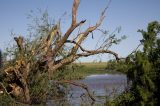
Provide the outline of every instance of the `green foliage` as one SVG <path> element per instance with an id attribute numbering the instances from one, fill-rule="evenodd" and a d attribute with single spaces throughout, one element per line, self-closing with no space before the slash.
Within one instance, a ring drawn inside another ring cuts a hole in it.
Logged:
<path id="1" fill-rule="evenodd" d="M 5 93 L 1 94 L 0 95 L 0 99 L 1 103 L 0 101 L 0 106 L 24 106 L 26 104 L 21 103 L 16 101 Z"/>
<path id="2" fill-rule="evenodd" d="M 12 101 L 9 97 L 8 99 L 8 95 L 5 93 L 3 94 L 1 94 L 0 97 L 0 102 L 1 100 L 0 105 L 2 106 L 6 105 L 10 106 L 12 102 Z"/>
<path id="3" fill-rule="evenodd" d="M 126 106 L 136 106 L 134 105 L 141 106 L 151 106 L 156 105 L 160 105 L 160 93 L 159 95 L 160 86 L 159 88 L 160 80 L 160 40 L 158 37 L 158 36 L 160 32 L 160 24 L 156 21 L 149 23 L 148 26 L 147 31 L 141 30 L 138 31 L 142 33 L 143 38 L 141 41 L 141 42 L 143 45 L 143 51 L 138 51 L 130 57 L 130 61 L 131 60 L 133 61 L 125 62 L 124 65 L 127 65 L 126 72 L 128 79 L 131 83 L 132 83 L 130 88 L 121 95 L 111 102 L 110 105 L 114 105 L 119 106 L 119 105 Z"/>
<path id="4" fill-rule="evenodd" d="M 53 74 L 53 79 L 58 80 L 68 80 L 77 79 L 75 78 L 79 79 L 79 77 L 82 77 L 80 75 L 76 74 L 75 70 L 76 72 L 78 69 L 78 68 L 82 67 L 76 64 L 71 64 L 66 66 L 65 66 L 61 68 L 53 73 L 54 75 Z"/>
<path id="5" fill-rule="evenodd" d="M 109 61 L 106 67 L 107 72 L 115 73 L 113 72 L 117 73 L 121 73 L 126 74 L 129 67 L 129 65 L 124 62 L 126 61 L 120 61 L 118 62 L 115 60 L 111 61 Z"/>

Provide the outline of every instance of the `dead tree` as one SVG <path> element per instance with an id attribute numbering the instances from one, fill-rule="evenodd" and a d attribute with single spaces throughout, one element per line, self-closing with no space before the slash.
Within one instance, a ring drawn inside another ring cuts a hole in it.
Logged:
<path id="1" fill-rule="evenodd" d="M 116 59 L 117 60 L 119 60 L 118 54 L 108 49 L 114 42 L 113 41 L 115 40 L 115 36 L 110 36 L 105 38 L 104 42 L 98 48 L 94 50 L 88 50 L 83 47 L 82 48 L 82 44 L 93 32 L 94 31 L 99 30 L 100 25 L 102 24 L 105 17 L 105 14 L 107 7 L 102 12 L 96 24 L 87 28 L 83 32 L 79 32 L 76 37 L 72 38 L 73 39 L 69 38 L 72 34 L 75 29 L 85 24 L 86 20 L 77 21 L 77 12 L 80 2 L 80 0 L 74 0 L 74 2 L 72 8 L 72 19 L 71 24 L 67 31 L 63 34 L 61 32 L 60 26 L 60 22 L 59 22 L 50 29 L 46 35 L 33 42 L 26 42 L 23 37 L 16 37 L 13 39 L 17 42 L 16 56 L 14 56 L 15 63 L 3 69 L 6 75 L 5 79 L 9 82 L 6 82 L 13 88 L 19 87 L 22 89 L 18 91 L 22 91 L 21 93 L 17 93 L 23 95 L 24 99 L 26 103 L 31 103 L 30 95 L 29 86 L 28 86 L 30 82 L 28 81 L 29 77 L 29 76 L 32 72 L 32 76 L 39 71 L 43 73 L 47 72 L 49 77 L 51 78 L 53 74 L 53 72 L 64 66 L 69 64 L 82 57 L 87 57 L 92 55 L 101 54 L 109 54 L 113 55 Z M 70 49 L 68 49 L 64 54 L 64 47 L 69 43 L 70 45 Z M 19 83 L 12 81 L 17 79 Z M 15 76 L 12 79 L 11 76 Z M 20 95 L 16 95 L 14 96 L 18 96 Z M 69 83 L 71 82 L 66 82 Z M 11 93 L 14 91 L 10 92 Z"/>

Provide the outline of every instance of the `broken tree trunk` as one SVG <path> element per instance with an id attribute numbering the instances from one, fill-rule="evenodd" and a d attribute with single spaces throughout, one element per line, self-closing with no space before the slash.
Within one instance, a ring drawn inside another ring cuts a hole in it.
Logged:
<path id="1" fill-rule="evenodd" d="M 72 36 L 73 32 L 79 27 L 83 25 L 87 21 L 85 20 L 77 21 L 77 12 L 80 2 L 80 0 L 74 0 L 72 8 L 72 19 L 71 24 L 67 30 L 64 34 L 60 33 L 60 21 L 59 23 L 55 25 L 51 25 L 51 28 L 47 30 L 49 32 L 47 32 L 39 38 L 35 38 L 35 39 L 28 42 L 22 37 L 15 37 L 14 40 L 16 41 L 18 49 L 16 48 L 13 54 L 13 59 L 11 59 L 11 64 L 10 64 L 4 68 L 5 76 L 6 82 L 9 86 L 10 83 L 12 87 L 13 83 L 14 84 L 22 89 L 23 92 L 20 94 L 23 94 L 25 102 L 27 103 L 31 103 L 31 97 L 29 89 L 31 83 L 35 81 L 34 76 L 38 77 L 37 73 L 39 73 L 39 75 L 43 75 L 47 73 L 48 72 L 47 77 L 51 77 L 47 79 L 49 80 L 53 77 L 53 72 L 73 62 L 82 57 L 86 57 L 98 54 L 110 54 L 114 56 L 116 60 L 119 60 L 118 54 L 108 49 L 113 42 L 114 44 L 117 39 L 114 37 L 109 37 L 105 36 L 104 41 L 97 49 L 92 50 L 88 50 L 83 47 L 82 46 L 83 42 L 95 31 L 101 26 L 105 17 L 105 12 L 108 7 L 108 5 L 102 12 L 96 24 L 88 27 L 83 31 L 78 33 L 75 38 Z M 88 89 L 85 85 L 81 84 L 76 84 L 75 82 L 65 81 L 63 82 L 71 84 L 84 88 L 87 91 L 90 98 L 94 101 L 96 101 L 95 100 L 91 95 L 88 90 Z M 69 47 L 65 44 L 70 43 Z"/>

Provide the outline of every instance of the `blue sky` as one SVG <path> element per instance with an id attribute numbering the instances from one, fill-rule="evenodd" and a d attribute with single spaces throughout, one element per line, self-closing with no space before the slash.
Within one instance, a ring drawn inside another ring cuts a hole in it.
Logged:
<path id="1" fill-rule="evenodd" d="M 112 47 L 111 50 L 116 51 L 121 56 L 125 56 L 130 53 L 133 49 L 137 47 L 141 38 L 140 33 L 137 32 L 138 29 L 145 29 L 148 23 L 155 20 L 160 21 L 160 0 L 112 0 L 112 1 L 106 13 L 106 17 L 101 28 L 103 28 L 110 31 L 110 32 L 114 31 L 117 27 L 121 27 L 122 29 L 120 33 L 116 36 L 126 35 L 127 39 L 123 41 L 118 45 Z M 53 18 L 57 20 L 61 17 L 64 12 L 67 12 L 67 17 L 62 26 L 63 26 L 62 31 L 65 32 L 66 28 L 68 28 L 70 24 L 70 20 L 71 10 L 73 0 L 0 0 L 0 49 L 4 50 L 8 45 L 8 44 L 12 39 L 10 32 L 12 31 L 17 34 L 22 34 L 20 35 L 26 36 L 27 34 L 27 26 L 30 22 L 27 18 L 27 14 L 29 14 L 30 10 L 37 11 L 37 9 L 45 10 L 46 9 L 48 10 L 49 14 Z M 81 0 L 81 1 L 78 12 L 78 18 L 79 22 L 82 19 L 87 19 L 87 24 L 85 25 L 94 25 L 98 19 L 99 16 L 104 7 L 107 5 L 107 0 Z M 90 37 L 85 43 L 86 46 L 87 44 L 87 48 L 93 48 L 94 41 L 92 41 Z M 88 61 L 97 60 L 95 59 L 99 56 L 93 56 L 95 57 L 91 57 L 84 59 L 80 59 L 84 61 Z M 101 56 L 102 61 L 106 61 L 111 56 L 103 55 L 105 56 Z M 101 36 L 97 34 L 93 36 Z"/>

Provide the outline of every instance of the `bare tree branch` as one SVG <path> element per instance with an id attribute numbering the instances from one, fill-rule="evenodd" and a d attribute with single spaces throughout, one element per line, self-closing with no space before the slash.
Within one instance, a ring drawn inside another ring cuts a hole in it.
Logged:
<path id="1" fill-rule="evenodd" d="M 67 83 L 71 84 L 75 86 L 78 86 L 86 90 L 86 91 L 88 95 L 91 99 L 92 101 L 96 101 L 96 100 L 90 92 L 87 86 L 88 85 L 86 85 L 82 83 L 75 82 L 73 81 L 64 80 L 62 81 L 55 81 L 58 83 Z"/>
<path id="2" fill-rule="evenodd" d="M 23 37 L 19 36 L 20 37 L 14 37 L 14 39 L 16 42 L 20 52 L 21 51 L 23 50 L 23 45 L 24 41 L 23 43 Z"/>
<path id="3" fill-rule="evenodd" d="M 84 23 L 85 23 L 86 20 L 84 20 L 78 23 L 74 26 L 72 26 L 70 27 L 62 38 L 56 45 L 52 52 L 53 56 L 54 57 L 59 49 L 61 48 L 70 35 L 74 30 L 74 29 Z"/>
<path id="4" fill-rule="evenodd" d="M 53 41 L 53 40 L 58 33 L 59 33 L 60 25 L 59 23 L 58 25 L 56 25 L 52 28 L 47 37 L 45 41 L 46 42 L 45 45 L 45 51 L 46 53 L 49 49 Z"/>
<path id="5" fill-rule="evenodd" d="M 104 15 L 108 7 L 108 4 L 107 7 L 103 10 L 99 19 L 96 24 L 96 25 L 90 27 L 86 29 L 87 30 L 83 32 L 78 35 L 77 41 L 70 41 L 70 42 L 75 44 L 75 45 L 72 49 L 70 54 L 65 58 L 59 61 L 59 63 L 53 65 L 53 62 L 49 62 L 49 66 L 51 70 L 55 70 L 63 65 L 67 64 L 74 61 L 78 58 L 81 57 L 80 54 L 76 55 L 76 53 L 79 47 L 82 51 L 88 52 L 88 53 L 84 55 L 83 53 L 83 56 L 91 55 L 95 54 L 102 53 L 104 53 L 104 50 L 103 52 L 102 51 L 100 52 L 101 51 L 95 52 L 96 51 L 92 52 L 92 53 L 84 49 L 80 46 L 81 44 L 85 39 L 88 35 L 90 33 L 97 29 L 102 23 L 104 19 L 105 16 Z M 69 40 L 67 41 L 68 38 L 74 29 L 85 22 L 85 20 L 80 22 L 81 23 L 76 24 L 76 17 L 77 11 L 79 4 L 79 0 L 74 0 L 73 6 L 72 9 L 72 23 L 70 27 L 67 31 L 63 37 L 55 46 L 55 47 L 52 52 L 53 54 L 52 56 L 54 57 L 58 51 L 64 44 L 64 43 L 69 41 Z M 117 60 L 118 60 L 118 56 L 114 54 Z M 112 52 L 105 51 L 105 52 L 107 53 L 111 53 L 113 54 Z"/>
<path id="6" fill-rule="evenodd" d="M 72 9 L 72 26 L 76 25 L 76 20 L 77 12 L 80 1 L 81 0 L 74 0 L 73 6 Z"/>
<path id="7" fill-rule="evenodd" d="M 85 49 L 75 41 L 73 40 L 66 40 L 66 43 L 72 43 L 78 46 L 79 46 L 79 48 L 83 51 L 85 51 Z"/>
<path id="8" fill-rule="evenodd" d="M 106 53 L 104 54 L 111 54 L 115 57 L 118 62 L 121 58 L 118 57 L 118 54 L 112 51 L 108 50 L 90 50 L 92 51 L 86 50 L 85 49 L 83 50 L 87 53 L 82 53 L 74 55 L 70 55 L 70 56 L 63 59 L 57 61 L 56 64 L 52 65 L 52 63 L 50 69 L 51 73 L 61 67 L 65 65 L 69 64 L 73 62 L 77 59 L 81 57 L 87 57 L 93 55 L 102 53 L 102 54 Z"/>
<path id="9" fill-rule="evenodd" d="M 78 23 L 76 23 L 77 10 L 80 2 L 79 0 L 74 0 L 73 6 L 72 9 L 72 22 L 70 27 L 64 35 L 62 39 L 57 43 L 59 44 L 56 44 L 56 45 L 52 52 L 53 54 L 53 58 L 55 56 L 57 52 L 63 45 L 68 38 L 74 30 L 76 28 L 82 24 L 85 23 L 86 20 L 83 20 Z"/>
<path id="10" fill-rule="evenodd" d="M 72 49 L 71 54 L 75 54 L 77 51 L 79 47 L 78 44 L 79 46 L 80 44 L 81 46 L 81 44 L 85 39 L 88 35 L 90 33 L 97 29 L 102 23 L 103 21 L 105 16 L 104 15 L 105 12 L 107 8 L 105 8 L 100 17 L 95 26 L 90 26 L 92 27 L 87 28 L 85 32 L 80 33 L 78 37 L 76 43 L 77 41 L 77 43 L 78 45 L 77 46 L 76 44 Z"/>
<path id="11" fill-rule="evenodd" d="M 117 61 L 121 59 L 118 57 L 118 54 L 112 51 L 108 50 L 93 50 L 91 51 L 85 51 L 88 53 L 82 53 L 75 55 L 79 57 L 77 58 L 82 57 L 87 57 L 93 55 L 102 53 L 103 55 L 103 53 L 115 55 L 113 56 L 115 57 Z"/>

